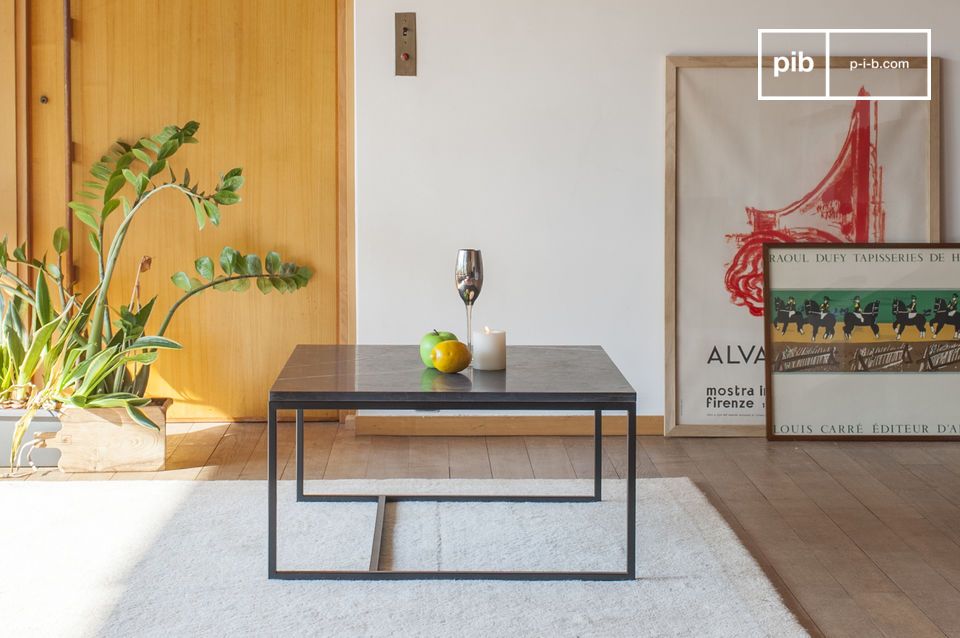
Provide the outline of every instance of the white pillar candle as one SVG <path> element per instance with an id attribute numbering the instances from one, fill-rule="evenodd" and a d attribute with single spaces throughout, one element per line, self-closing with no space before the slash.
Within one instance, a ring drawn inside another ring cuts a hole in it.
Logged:
<path id="1" fill-rule="evenodd" d="M 506 366 L 506 332 L 502 330 L 492 330 L 487 326 L 481 331 L 473 332 L 473 350 L 472 367 L 477 370 L 503 370 Z"/>

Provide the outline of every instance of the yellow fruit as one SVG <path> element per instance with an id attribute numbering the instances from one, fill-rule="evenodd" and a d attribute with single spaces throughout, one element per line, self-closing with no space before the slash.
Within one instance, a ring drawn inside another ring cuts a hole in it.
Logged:
<path id="1" fill-rule="evenodd" d="M 453 340 L 443 341 L 435 345 L 431 352 L 431 360 L 435 368 L 441 372 L 446 373 L 456 373 L 462 371 L 470 364 L 472 356 L 469 349 L 466 344 Z"/>

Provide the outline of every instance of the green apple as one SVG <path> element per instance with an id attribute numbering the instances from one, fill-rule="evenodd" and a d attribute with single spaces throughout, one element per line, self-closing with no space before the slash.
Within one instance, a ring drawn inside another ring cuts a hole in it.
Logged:
<path id="1" fill-rule="evenodd" d="M 425 335 L 421 340 L 419 349 L 422 362 L 429 368 L 434 368 L 431 358 L 431 353 L 435 345 L 444 341 L 457 340 L 457 336 L 450 332 L 433 330 Z"/>

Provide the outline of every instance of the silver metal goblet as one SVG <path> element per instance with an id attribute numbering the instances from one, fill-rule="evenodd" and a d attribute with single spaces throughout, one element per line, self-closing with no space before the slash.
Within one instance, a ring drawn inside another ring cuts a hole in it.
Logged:
<path id="1" fill-rule="evenodd" d="M 459 295 L 465 304 L 467 321 L 467 345 L 472 349 L 472 308 L 481 291 L 483 280 L 483 268 L 481 251 L 477 249 L 459 249 L 457 257 L 455 276 L 455 281 Z"/>

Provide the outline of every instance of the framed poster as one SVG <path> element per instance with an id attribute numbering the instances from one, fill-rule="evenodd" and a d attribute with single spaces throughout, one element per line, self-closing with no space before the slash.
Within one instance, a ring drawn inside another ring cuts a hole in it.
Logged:
<path id="1" fill-rule="evenodd" d="M 940 204 L 939 59 L 932 59 L 930 100 L 884 101 L 868 99 L 870 95 L 900 95 L 912 92 L 927 95 L 927 59 L 910 58 L 912 68 L 892 74 L 869 74 L 863 78 L 857 101 L 758 101 L 757 96 L 757 58 L 749 57 L 668 57 L 666 97 L 666 312 L 665 434 L 686 436 L 765 435 L 765 415 L 762 248 L 765 243 L 823 242 L 832 243 L 917 242 L 938 240 Z M 823 82 L 822 59 L 813 72 L 803 74 L 803 82 Z M 832 67 L 847 65 L 847 58 L 832 57 Z"/>
<path id="2" fill-rule="evenodd" d="M 960 244 L 822 244 L 766 245 L 764 263 L 767 318 L 765 322 L 767 411 L 767 437 L 773 439 L 960 440 L 960 278 Z"/>

